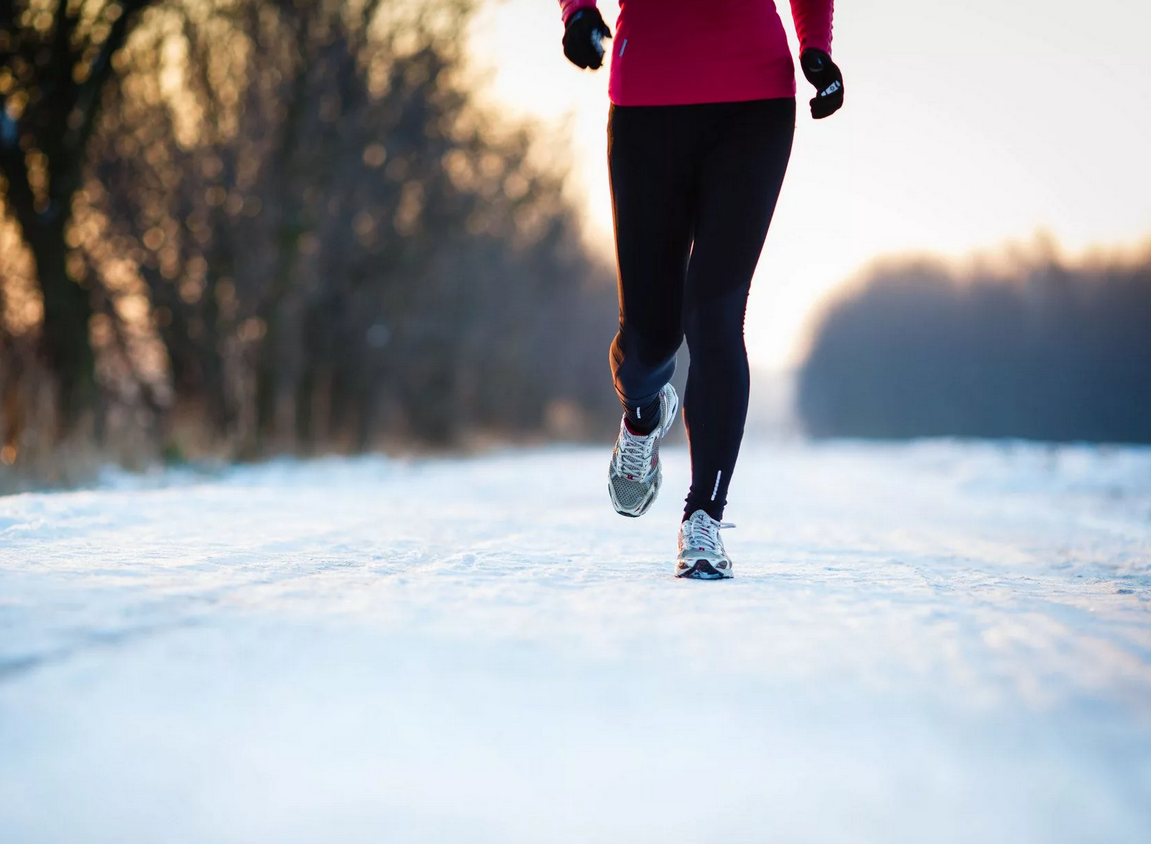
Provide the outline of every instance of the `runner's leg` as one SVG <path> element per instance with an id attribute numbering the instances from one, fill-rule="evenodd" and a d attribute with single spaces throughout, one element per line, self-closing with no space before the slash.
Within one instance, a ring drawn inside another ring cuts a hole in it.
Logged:
<path id="1" fill-rule="evenodd" d="M 676 354 L 683 340 L 683 293 L 692 235 L 695 171 L 692 153 L 694 132 L 689 131 L 693 106 L 645 107 L 611 107 L 608 150 L 618 266 L 620 316 L 619 330 L 611 346 L 610 358 L 615 386 L 633 431 L 644 434 L 655 426 L 659 392 L 674 374 Z"/>
<path id="2" fill-rule="evenodd" d="M 715 118 L 704 139 L 696 213 L 695 238 L 685 286 L 684 323 L 690 355 L 689 375 L 684 402 L 692 466 L 692 483 L 686 504 L 685 517 L 702 508 L 714 519 L 721 520 L 746 421 L 750 379 L 744 336 L 744 320 L 751 281 L 775 207 L 789 159 L 795 124 L 795 100 L 782 99 L 712 105 Z"/>

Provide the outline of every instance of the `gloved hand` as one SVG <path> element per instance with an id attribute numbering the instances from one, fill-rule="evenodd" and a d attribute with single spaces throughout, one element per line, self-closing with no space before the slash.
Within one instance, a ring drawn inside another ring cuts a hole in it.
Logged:
<path id="1" fill-rule="evenodd" d="M 602 44 L 602 38 L 611 38 L 612 34 L 604 22 L 600 12 L 594 7 L 577 10 L 567 21 L 563 41 L 564 55 L 579 68 L 599 69 L 603 65 L 604 48 Z"/>
<path id="2" fill-rule="evenodd" d="M 810 100 L 811 113 L 814 119 L 827 118 L 842 106 L 844 96 L 842 74 L 826 52 L 813 48 L 809 48 L 801 53 L 800 62 L 805 78 L 817 89 L 817 96 Z"/>

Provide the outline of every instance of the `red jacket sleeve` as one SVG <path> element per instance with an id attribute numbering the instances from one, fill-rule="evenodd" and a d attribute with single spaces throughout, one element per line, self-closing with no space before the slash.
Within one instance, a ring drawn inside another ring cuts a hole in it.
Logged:
<path id="1" fill-rule="evenodd" d="M 579 10 L 585 8 L 594 8 L 596 5 L 596 0 L 559 0 L 559 4 L 561 8 L 562 19 L 566 22 L 570 15 Z"/>
<path id="2" fill-rule="evenodd" d="M 809 48 L 819 49 L 831 54 L 833 0 L 790 0 L 793 18 L 800 44 L 800 52 Z M 580 0 L 560 0 L 574 5 Z"/>

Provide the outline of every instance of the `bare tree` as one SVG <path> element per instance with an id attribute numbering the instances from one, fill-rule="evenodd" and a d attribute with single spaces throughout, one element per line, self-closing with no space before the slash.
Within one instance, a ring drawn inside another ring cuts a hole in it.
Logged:
<path id="1" fill-rule="evenodd" d="M 1024 259 L 1008 269 L 989 266 L 961 275 L 943 263 L 898 262 L 878 268 L 861 288 L 833 305 L 822 320 L 800 377 L 799 408 L 809 431 L 815 434 L 879 437 L 947 436 L 1014 437 L 1059 441 L 1151 442 L 1151 252 L 1135 260 L 1112 257 L 1073 267 L 1049 253 Z"/>
<path id="2" fill-rule="evenodd" d="M 69 276 L 66 236 L 74 197 L 81 185 L 88 146 L 108 86 L 116 79 L 114 60 L 149 0 L 13 0 L 0 4 L 0 171 L 5 181 L 5 203 L 15 217 L 35 260 L 36 273 L 43 300 L 43 320 L 40 334 L 42 350 L 59 383 L 59 421 L 65 429 L 74 424 L 95 401 L 94 356 L 87 332 L 93 311 L 88 290 Z"/>
<path id="3" fill-rule="evenodd" d="M 558 402 L 588 421 L 615 404 L 602 364 L 616 314 L 610 269 L 588 258 L 580 241 L 577 217 L 562 195 L 563 175 L 533 163 L 534 126 L 508 123 L 475 106 L 463 74 L 465 31 L 472 3 L 465 0 L 423 0 L 411 3 L 237 0 L 229 3 L 168 3 L 125 54 L 122 89 L 102 118 L 91 175 L 92 213 L 107 224 L 88 228 L 82 251 L 97 269 L 129 254 L 148 289 L 152 323 L 166 350 L 176 402 L 171 418 L 200 415 L 234 455 L 324 446 L 363 448 L 394 437 L 446 443 L 473 429 L 540 430 L 558 415 L 548 409 Z M 175 75 L 164 57 L 177 56 L 179 86 L 161 86 Z"/>

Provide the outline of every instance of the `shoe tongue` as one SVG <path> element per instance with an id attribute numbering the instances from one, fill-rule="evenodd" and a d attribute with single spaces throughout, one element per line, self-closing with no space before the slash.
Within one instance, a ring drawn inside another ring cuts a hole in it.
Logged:
<path id="1" fill-rule="evenodd" d="M 693 532 L 704 539 L 709 543 L 715 544 L 716 531 L 712 529 L 714 522 L 705 511 L 700 510 L 695 513 L 690 520 L 693 524 Z"/>

